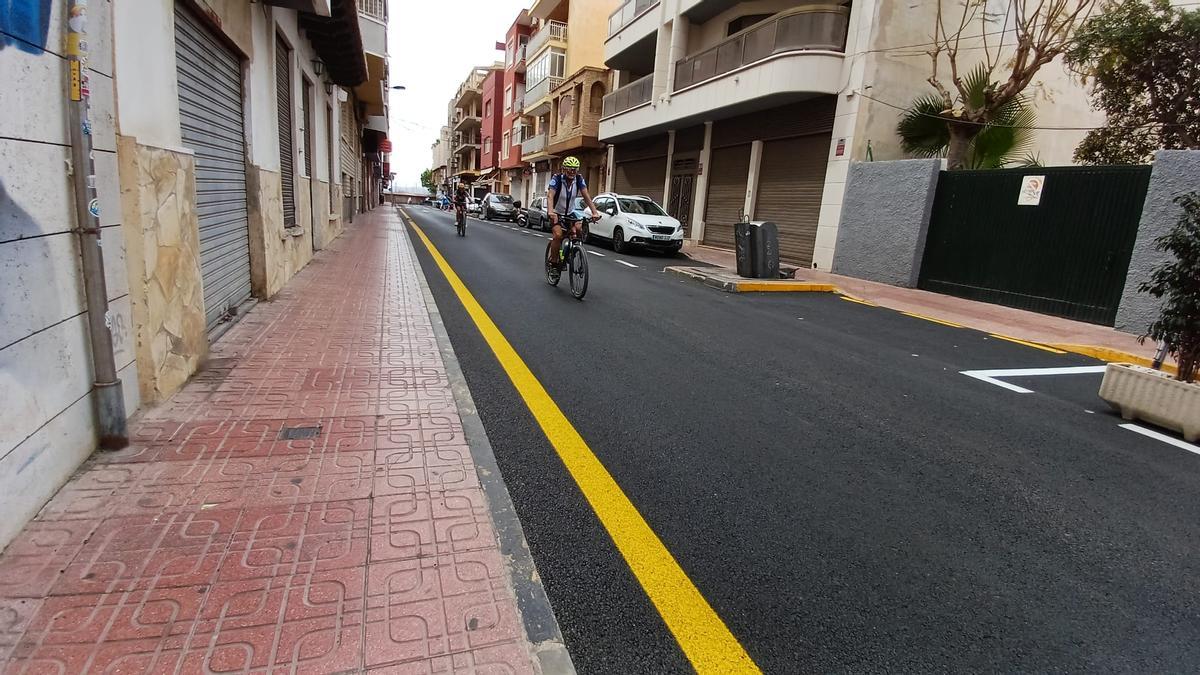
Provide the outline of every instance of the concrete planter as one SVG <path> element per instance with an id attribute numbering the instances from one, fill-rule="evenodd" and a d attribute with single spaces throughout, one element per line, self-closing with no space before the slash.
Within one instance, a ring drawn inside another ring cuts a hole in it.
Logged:
<path id="1" fill-rule="evenodd" d="M 1100 391 L 1100 397 L 1121 413 L 1123 418 L 1129 420 L 1139 419 L 1181 433 L 1188 442 L 1200 441 L 1200 383 L 1185 383 L 1176 380 L 1169 374 L 1140 366 L 1125 364 L 1108 364 Z"/>

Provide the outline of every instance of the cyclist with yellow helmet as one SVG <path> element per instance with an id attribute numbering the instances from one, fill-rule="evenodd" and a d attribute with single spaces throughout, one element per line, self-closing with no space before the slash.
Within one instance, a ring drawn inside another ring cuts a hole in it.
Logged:
<path id="1" fill-rule="evenodd" d="M 547 211 L 552 225 L 553 241 L 552 245 L 548 250 L 553 257 L 559 251 L 565 234 L 560 222 L 561 217 L 573 211 L 572 206 L 576 197 L 582 197 L 591 211 L 593 220 L 599 219 L 599 214 L 588 191 L 585 179 L 579 174 L 580 162 L 576 157 L 568 156 L 562 161 L 561 172 L 552 176 L 548 184 L 546 195 Z M 572 225 L 576 236 L 582 237 L 582 224 L 578 221 Z M 555 264 L 558 262 L 550 258 L 549 263 Z"/>

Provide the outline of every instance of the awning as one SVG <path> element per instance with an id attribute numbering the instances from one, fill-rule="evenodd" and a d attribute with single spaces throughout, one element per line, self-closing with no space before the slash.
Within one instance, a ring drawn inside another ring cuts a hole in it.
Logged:
<path id="1" fill-rule="evenodd" d="M 360 85 L 367 80 L 368 74 L 355 0 L 332 0 L 330 16 L 321 16 L 308 12 L 299 12 L 300 27 L 305 31 L 317 54 L 326 65 L 331 79 L 336 85 L 350 87 Z"/>
<path id="2" fill-rule="evenodd" d="M 388 134 L 388 127 L 387 118 L 383 116 L 369 116 L 365 125 L 364 128 Z"/>
<path id="3" fill-rule="evenodd" d="M 499 171 L 496 167 L 485 171 L 480 175 L 478 180 L 483 181 L 487 181 L 492 179 L 496 177 Z"/>

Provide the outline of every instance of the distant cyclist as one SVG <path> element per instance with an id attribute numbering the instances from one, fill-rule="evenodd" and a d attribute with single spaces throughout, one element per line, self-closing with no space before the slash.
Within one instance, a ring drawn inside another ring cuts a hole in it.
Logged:
<path id="1" fill-rule="evenodd" d="M 463 184 L 459 184 L 455 191 L 453 202 L 457 218 L 461 216 L 465 216 L 465 210 L 467 205 L 468 195 L 466 188 Z"/>
<path id="2" fill-rule="evenodd" d="M 572 211 L 575 198 L 581 196 L 590 210 L 593 219 L 599 219 L 599 214 L 588 191 L 585 179 L 579 174 L 580 162 L 576 157 L 568 156 L 562 161 L 561 172 L 551 177 L 547 187 L 546 197 L 548 206 L 547 210 L 552 224 L 553 239 L 552 246 L 548 249 L 551 257 L 547 262 L 551 264 L 559 264 L 553 258 L 560 250 L 565 233 L 559 219 Z M 571 229 L 577 237 L 582 237 L 582 223 L 576 221 Z"/>

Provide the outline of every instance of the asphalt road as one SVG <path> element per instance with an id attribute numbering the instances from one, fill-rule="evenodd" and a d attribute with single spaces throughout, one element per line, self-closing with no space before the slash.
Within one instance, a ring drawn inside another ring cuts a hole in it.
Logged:
<path id="1" fill-rule="evenodd" d="M 1099 374 L 1012 378 L 1035 393 L 1023 395 L 962 375 L 960 371 L 1098 365 L 1083 357 L 1055 354 L 821 294 L 725 294 L 661 271 L 680 260 L 594 249 L 589 294 L 582 303 L 545 283 L 540 263 L 547 239 L 472 219 L 466 239 L 455 237 L 450 216 L 425 208 L 408 209 L 757 664 L 766 672 L 1097 671 L 1195 671 L 1200 651 L 1200 456 L 1127 430 L 1096 396 Z M 576 665 L 581 673 L 671 673 L 691 670 L 684 656 L 420 241 L 416 246 Z"/>

